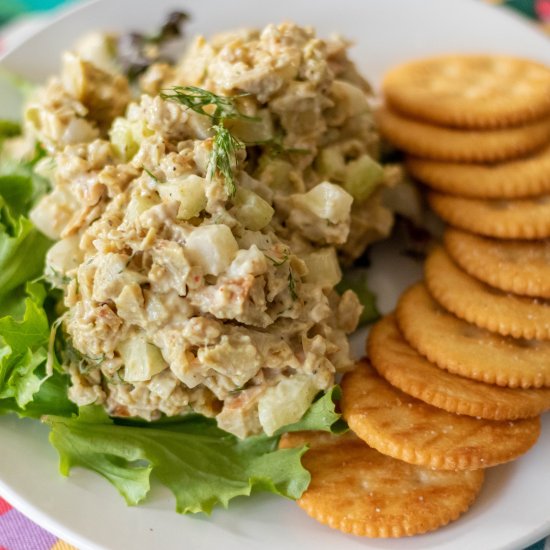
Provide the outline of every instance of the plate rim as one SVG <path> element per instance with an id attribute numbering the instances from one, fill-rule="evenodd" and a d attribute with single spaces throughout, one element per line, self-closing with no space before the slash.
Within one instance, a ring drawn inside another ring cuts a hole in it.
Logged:
<path id="1" fill-rule="evenodd" d="M 22 496 L 3 479 L 0 474 L 0 495 L 8 501 L 13 508 L 25 515 L 34 522 L 60 539 L 75 546 L 80 550 L 111 550 L 107 547 L 97 544 L 75 531 L 68 525 L 61 522 L 51 516 L 45 508 L 33 503 Z M 44 25 L 28 36 L 24 36 L 12 43 L 11 47 L 0 54 L 0 64 L 27 42 L 48 31 L 51 26 L 97 4 L 107 4 L 116 0 L 84 0 L 59 7 L 49 13 Z M 479 0 L 459 0 L 473 4 L 479 4 L 485 8 L 501 12 L 505 17 L 514 20 L 516 24 L 523 26 L 525 30 L 548 39 L 547 35 L 531 21 L 517 13 L 504 7 L 483 3 Z M 550 535 L 550 517 L 543 526 L 539 527 L 510 543 L 500 548 L 500 550 L 517 550 L 519 543 L 522 549 Z M 389 539 L 396 541 L 405 539 Z M 57 471 L 56 475 L 61 476 Z"/>

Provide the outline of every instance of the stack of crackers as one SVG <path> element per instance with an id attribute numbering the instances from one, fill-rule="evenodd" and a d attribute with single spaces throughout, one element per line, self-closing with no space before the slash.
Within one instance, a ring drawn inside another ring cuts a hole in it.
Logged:
<path id="1" fill-rule="evenodd" d="M 397 309 L 374 326 L 367 341 L 368 358 L 343 378 L 341 410 L 351 430 L 344 436 L 315 433 L 288 434 L 282 445 L 310 444 L 303 463 L 312 475 L 311 485 L 298 502 L 313 518 L 345 532 L 374 537 L 395 537 L 426 532 L 454 520 L 469 507 L 479 493 L 486 468 L 516 459 L 534 445 L 540 433 L 540 415 L 550 408 L 550 162 L 550 69 L 534 62 L 501 56 L 482 55 L 474 56 L 446 56 L 407 64 L 390 71 L 384 82 L 386 105 L 378 114 L 380 132 L 407 155 L 406 165 L 412 175 L 429 188 L 427 195 L 432 208 L 451 226 L 445 231 L 444 244 L 433 249 L 425 264 L 425 280 L 409 288 L 399 299 Z"/>

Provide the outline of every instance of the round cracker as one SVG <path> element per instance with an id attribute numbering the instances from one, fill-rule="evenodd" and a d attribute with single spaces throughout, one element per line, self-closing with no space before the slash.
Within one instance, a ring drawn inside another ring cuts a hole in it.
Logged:
<path id="1" fill-rule="evenodd" d="M 503 239 L 541 239 L 550 237 L 550 195 L 546 195 L 535 198 L 502 200 L 481 199 L 457 197 L 432 191 L 428 195 L 428 201 L 433 210 L 446 222 L 453 226 L 481 235 Z"/>
<path id="2" fill-rule="evenodd" d="M 444 243 L 447 251 L 452 258 L 461 268 L 474 277 L 496 288 L 517 294 L 535 297 L 550 298 L 550 241 L 506 241 L 491 239 L 461 231 L 453 228 L 447 228 L 444 235 Z"/>
<path id="3" fill-rule="evenodd" d="M 487 330 L 516 338 L 550 340 L 550 303 L 544 300 L 519 296 L 503 292 L 475 279 L 459 268 L 441 246 L 431 252 L 425 264 L 425 281 L 430 294 L 446 309 L 458 317 Z"/>
<path id="4" fill-rule="evenodd" d="M 342 398 L 340 403 L 343 416 L 352 431 L 369 445 L 382 453 L 412 464 L 436 469 L 451 470 L 469 470 L 488 467 L 513 460 L 522 455 L 535 444 L 540 434 L 540 417 L 505 422 L 473 418 L 469 416 L 453 414 L 425 403 L 399 390 L 380 377 L 366 361 L 361 361 L 355 370 L 345 375 L 342 381 Z"/>
<path id="5" fill-rule="evenodd" d="M 433 123 L 464 128 L 493 128 L 520 124 L 550 114 L 550 69 L 541 64 L 528 60 L 499 55 L 447 55 L 412 62 L 399 66 L 387 73 L 383 82 L 383 90 L 387 101 L 391 106 L 404 113 Z"/>
<path id="6" fill-rule="evenodd" d="M 409 157 L 406 161 L 405 166 L 411 175 L 434 190 L 453 195 L 476 198 L 500 199 L 513 198 L 523 198 L 550 193 L 550 146 L 547 146 L 528 157 L 501 163 L 491 164 L 475 164 L 444 162 L 424 159 L 416 157 Z"/>
<path id="7" fill-rule="evenodd" d="M 399 461 L 382 454 L 368 446 L 351 432 L 342 436 L 336 436 L 322 432 L 301 432 L 283 435 L 280 447 L 285 448 L 308 445 L 309 449 L 302 459 L 304 467 L 311 473 L 311 483 L 297 503 L 309 515 L 321 523 L 344 532 L 361 536 L 385 538 L 416 535 L 434 530 L 456 519 L 469 508 L 481 489 L 484 477 L 484 470 L 466 471 L 433 471 Z"/>
<path id="8" fill-rule="evenodd" d="M 487 384 L 452 374 L 431 363 L 410 346 L 399 330 L 394 315 L 389 315 L 378 322 L 372 329 L 369 336 L 367 348 L 368 354 L 374 368 L 392 385 L 404 392 L 429 404 L 452 413 L 494 420 L 514 420 L 537 416 L 550 408 L 550 388 L 534 389 L 513 389 Z"/>
<path id="9" fill-rule="evenodd" d="M 396 313 L 398 324 L 404 336 L 411 346 L 438 366 L 453 373 L 487 383 L 514 388 L 550 387 L 550 342 L 546 341 L 516 339 L 499 335 L 465 322 L 444 310 L 432 299 L 423 283 L 418 283 L 407 290 L 400 298 Z"/>
<path id="10" fill-rule="evenodd" d="M 431 159 L 462 162 L 495 162 L 520 157 L 541 147 L 550 140 L 550 117 L 523 126 L 493 130 L 461 130 L 432 125 L 404 117 L 386 108 L 380 108 L 376 114 L 376 119 L 380 133 L 396 147 L 414 155 Z"/>

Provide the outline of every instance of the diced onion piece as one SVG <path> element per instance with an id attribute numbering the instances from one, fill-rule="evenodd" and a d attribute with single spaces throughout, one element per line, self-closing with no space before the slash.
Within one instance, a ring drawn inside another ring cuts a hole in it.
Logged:
<path id="1" fill-rule="evenodd" d="M 340 186 L 327 182 L 322 182 L 303 195 L 295 195 L 294 199 L 304 210 L 308 210 L 321 219 L 325 219 L 335 224 L 347 221 L 349 219 L 353 197 L 345 190 Z"/>
<path id="2" fill-rule="evenodd" d="M 317 284 L 325 288 L 332 288 L 341 281 L 342 275 L 335 249 L 331 247 L 326 247 L 308 254 L 304 256 L 304 260 L 308 269 L 308 272 L 304 279 L 304 282 Z"/>
<path id="3" fill-rule="evenodd" d="M 382 193 L 382 201 L 384 206 L 388 208 L 393 212 L 401 215 L 406 218 L 411 220 L 420 226 L 423 226 L 426 218 L 422 203 L 422 197 L 418 188 L 411 181 L 403 180 L 393 187 L 384 187 Z"/>
<path id="4" fill-rule="evenodd" d="M 239 249 L 237 242 L 229 227 L 221 225 L 203 225 L 195 228 L 187 238 L 185 252 L 192 265 L 200 266 L 205 274 L 218 275 L 227 269 L 235 257 Z"/>
<path id="5" fill-rule="evenodd" d="M 82 261 L 84 253 L 79 247 L 80 237 L 75 235 L 61 240 L 54 244 L 48 251 L 46 257 L 46 271 L 54 275 L 59 274 L 63 275 L 69 271 L 78 267 Z"/>
<path id="6" fill-rule="evenodd" d="M 140 336 L 135 336 L 121 343 L 117 348 L 121 355 L 124 365 L 124 380 L 128 382 L 140 382 L 149 380 L 155 375 L 163 371 L 168 365 L 164 360 L 160 351 L 157 347 L 150 343 Z"/>
<path id="7" fill-rule="evenodd" d="M 88 84 L 86 77 L 86 72 L 83 61 L 80 57 L 71 52 L 64 52 L 62 59 L 63 66 L 62 75 L 62 82 L 64 87 L 69 93 L 71 95 L 80 101 L 85 96 L 86 88 Z"/>
<path id="8" fill-rule="evenodd" d="M 56 186 L 51 193 L 43 196 L 35 207 L 29 212 L 29 218 L 37 228 L 49 238 L 54 240 L 60 239 L 63 229 L 69 222 L 74 213 L 78 208 L 78 202 L 67 186 Z"/>
<path id="9" fill-rule="evenodd" d="M 361 202 L 367 199 L 375 189 L 384 179 L 384 171 L 381 165 L 368 155 L 363 155 L 355 160 L 350 162 L 346 167 L 346 173 L 344 187 L 357 201 Z"/>
<path id="10" fill-rule="evenodd" d="M 296 375 L 292 377 L 284 379 L 276 385 L 268 388 L 258 402 L 258 410 L 260 423 L 267 435 L 271 435 L 282 427 L 297 422 L 302 417 L 309 407 L 318 390 L 312 378 L 304 375 Z"/>
<path id="11" fill-rule="evenodd" d="M 120 72 L 117 67 L 115 60 L 115 56 L 116 44 L 113 36 L 100 32 L 92 32 L 85 35 L 77 41 L 75 48 L 77 54 L 83 59 L 94 64 L 94 65 L 107 72 L 114 74 Z"/>
<path id="12" fill-rule="evenodd" d="M 56 160 L 52 157 L 46 156 L 37 162 L 34 166 L 33 171 L 40 176 L 50 181 L 54 179 L 56 168 Z"/>
<path id="13" fill-rule="evenodd" d="M 254 192 L 248 189 L 239 187 L 233 200 L 236 206 L 235 217 L 243 224 L 245 228 L 255 231 L 259 231 L 269 224 L 274 214 L 274 210 L 269 203 Z"/>
<path id="14" fill-rule="evenodd" d="M 189 175 L 181 179 L 175 180 L 159 185 L 158 192 L 163 199 L 169 201 L 178 201 L 180 204 L 177 216 L 180 219 L 186 220 L 198 216 L 202 210 L 206 207 L 207 201 L 205 190 L 205 179 L 195 175 Z"/>
<path id="15" fill-rule="evenodd" d="M 133 222 L 144 212 L 158 204 L 158 200 L 155 201 L 151 196 L 135 195 L 131 199 L 126 210 L 126 219 Z"/>

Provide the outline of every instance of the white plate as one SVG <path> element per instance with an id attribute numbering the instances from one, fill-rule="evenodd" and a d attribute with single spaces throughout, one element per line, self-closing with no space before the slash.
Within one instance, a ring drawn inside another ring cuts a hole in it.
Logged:
<path id="1" fill-rule="evenodd" d="M 392 541 L 367 540 L 344 535 L 315 523 L 291 502 L 265 495 L 234 500 L 229 511 L 216 510 L 211 518 L 178 516 L 173 510 L 174 502 L 168 491 L 156 486 L 146 504 L 130 509 L 108 483 L 92 473 L 78 469 L 66 480 L 57 474 L 57 455 L 47 442 L 47 429 L 36 422 L 6 417 L 0 419 L 0 493 L 39 524 L 82 549 L 139 550 L 189 548 L 195 550 L 216 548 L 277 550 L 380 549 L 500 550 L 521 548 L 550 533 L 550 418 L 546 418 L 541 439 L 532 451 L 517 462 L 489 470 L 483 494 L 470 511 L 457 522 L 437 532 L 412 539 Z M 547 38 L 508 12 L 471 0 L 277 0 L 271 2 L 252 0 L 148 0 L 103 0 L 75 8 L 5 56 L 2 65 L 38 82 L 56 70 L 59 53 L 85 31 L 93 28 L 146 29 L 154 27 L 167 11 L 177 6 L 188 10 L 193 16 L 190 33 L 209 33 L 246 25 L 261 25 L 288 19 L 315 26 L 322 36 L 336 31 L 356 41 L 353 55 L 363 73 L 377 85 L 382 73 L 391 65 L 413 57 L 451 51 L 491 51 L 527 56 L 550 64 L 550 47 Z M 397 249 L 385 245 L 377 247 L 371 281 L 383 311 L 390 311 L 400 290 L 420 275 L 420 265 L 401 256 Z M 362 352 L 363 334 L 354 339 L 358 353 Z M 7 102 L 0 102 L 0 115 L 6 115 Z"/>

